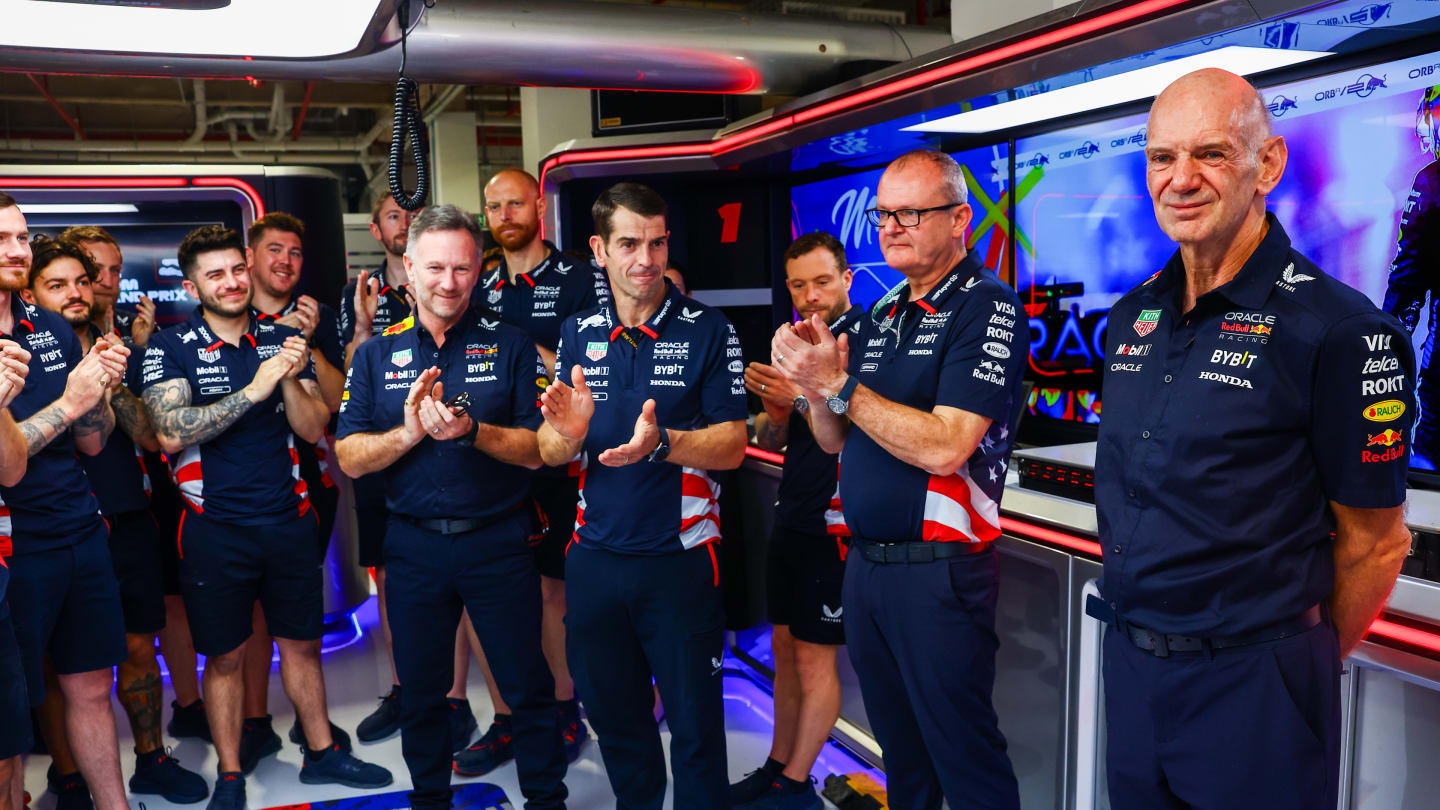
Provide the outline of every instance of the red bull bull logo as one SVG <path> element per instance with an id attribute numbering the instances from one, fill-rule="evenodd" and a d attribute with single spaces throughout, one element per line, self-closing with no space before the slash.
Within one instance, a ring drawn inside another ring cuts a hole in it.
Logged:
<path id="1" fill-rule="evenodd" d="M 1392 429 L 1388 429 L 1377 435 L 1370 435 L 1366 445 L 1367 447 L 1379 445 L 1389 447 L 1403 440 L 1403 432 Z"/>

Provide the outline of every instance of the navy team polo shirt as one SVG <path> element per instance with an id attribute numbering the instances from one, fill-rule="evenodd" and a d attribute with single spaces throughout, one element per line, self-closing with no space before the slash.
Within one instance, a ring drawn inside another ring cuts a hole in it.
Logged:
<path id="1" fill-rule="evenodd" d="M 852 368 L 859 354 L 858 380 L 884 398 L 927 412 L 938 406 L 959 408 L 993 420 L 977 448 L 953 475 L 939 477 L 897 459 L 854 424 L 850 427 L 841 456 L 839 488 L 846 522 L 854 536 L 877 542 L 990 542 L 1000 534 L 999 507 L 1021 405 L 1022 381 L 1029 339 L 1024 312 L 1015 291 L 982 266 L 973 253 L 968 253 L 927 295 L 908 302 L 909 283 L 904 282 L 879 302 L 849 347 Z"/>
<path id="2" fill-rule="evenodd" d="M 405 286 L 393 287 L 385 282 L 387 265 L 383 263 L 373 271 L 371 277 L 380 280 L 376 312 L 372 321 L 372 335 L 377 335 L 410 315 L 410 306 L 405 294 Z M 354 339 L 355 323 L 354 299 L 358 278 L 347 281 L 340 299 L 339 328 L 343 359 L 343 347 Z M 338 368 L 343 364 L 336 364 Z"/>
<path id="3" fill-rule="evenodd" d="M 150 483 L 141 450 L 117 423 L 100 454 L 93 456 L 80 455 L 79 459 L 104 515 L 111 516 L 148 508 L 149 504 Z M 134 394 L 140 379 L 141 357 L 134 350 L 133 342 L 126 340 L 126 345 L 133 349 L 126 373 L 126 384 Z M 101 338 L 101 332 L 92 325 L 89 329 L 91 340 Z M 129 334 L 128 326 L 120 335 Z"/>
<path id="4" fill-rule="evenodd" d="M 334 309 L 322 302 L 317 302 L 318 322 L 308 344 L 317 351 L 335 368 L 343 370 L 345 342 L 341 338 L 339 320 Z M 279 313 L 261 313 L 252 306 L 251 315 L 263 322 L 273 321 L 286 316 L 296 309 L 298 296 L 294 296 Z M 354 290 L 352 284 L 350 291 L 353 309 L 353 294 Z"/>
<path id="5" fill-rule="evenodd" d="M 576 313 L 610 304 L 610 291 L 606 271 L 562 255 L 550 242 L 544 242 L 548 252 L 539 265 L 511 281 L 505 261 L 481 279 L 472 296 L 498 313 L 505 322 L 521 328 L 539 345 L 554 352 L 559 340 L 562 322 Z"/>
<path id="6" fill-rule="evenodd" d="M 278 384 L 269 398 L 253 405 L 226 430 L 210 441 L 185 448 L 171 459 L 177 485 L 188 507 L 217 521 L 241 525 L 265 525 L 285 521 L 310 509 L 305 483 L 300 477 L 296 440 L 285 415 L 282 390 Z M 249 318 L 249 328 L 236 347 L 215 336 L 204 320 L 202 307 L 198 305 L 186 321 L 152 336 L 143 361 L 141 382 L 144 390 L 167 380 L 183 379 L 189 382 L 192 406 L 208 406 L 240 390 L 252 380 L 262 361 L 276 354 L 287 337 L 301 334 L 297 329 Z M 314 380 L 313 363 L 299 374 L 302 379 Z"/>
<path id="7" fill-rule="evenodd" d="M 1267 213 L 1268 234 L 1232 281 L 1198 298 L 1193 311 L 1181 313 L 1186 274 L 1178 251 L 1158 274 L 1122 298 L 1110 311 L 1104 389 L 1105 412 L 1099 429 L 1095 493 L 1104 560 L 1102 592 L 1126 620 L 1157 631 L 1200 636 L 1240 634 L 1298 615 L 1330 596 L 1334 578 L 1331 535 L 1336 526 L 1328 501 L 1359 508 L 1389 508 L 1403 504 L 1413 404 L 1414 356 L 1406 331 L 1359 292 L 1327 275 L 1295 250 L 1280 223 Z"/>
<path id="8" fill-rule="evenodd" d="M 0 487 L 0 555 L 25 554 L 71 545 L 87 535 L 99 518 L 99 505 L 77 456 L 77 449 L 71 432 L 68 428 L 28 460 L 26 474 L 14 487 Z M 83 357 L 82 347 L 70 324 L 57 314 L 23 302 L 17 292 L 10 294 L 15 333 L 2 336 L 14 341 L 32 353 L 24 388 L 8 407 L 15 422 L 21 422 L 58 400 L 65 390 L 69 372 Z"/>
<path id="9" fill-rule="evenodd" d="M 838 501 L 837 486 L 838 454 L 827 453 L 818 445 L 803 414 L 792 412 L 788 424 L 788 440 L 777 497 L 775 523 L 782 528 L 803 534 L 818 535 L 832 534 L 843 536 L 848 534 Z M 833 335 L 849 332 L 851 345 L 855 345 L 866 312 L 861 307 L 853 307 L 829 326 Z M 859 356 L 852 348 L 851 359 Z M 851 372 L 859 364 L 851 362 Z"/>
<path id="10" fill-rule="evenodd" d="M 417 377 L 430 366 L 439 367 L 445 400 L 467 391 L 470 399 L 468 414 L 481 424 L 536 430 L 542 421 L 537 398 L 548 384 L 544 366 L 531 338 L 519 329 L 502 322 L 495 312 L 473 304 L 462 320 L 445 333 L 444 346 L 437 346 L 430 333 L 410 316 L 362 345 L 354 354 L 340 411 L 338 438 L 357 433 L 386 431 L 403 424 L 404 402 Z M 394 513 L 422 519 L 485 519 L 517 508 L 528 496 L 532 471 L 497 460 L 460 440 L 437 441 L 429 435 L 383 472 L 388 507 Z"/>
<path id="11" fill-rule="evenodd" d="M 682 296 L 669 283 L 660 309 L 644 324 L 627 330 L 609 305 L 569 318 L 563 325 L 557 351 L 557 376 L 568 380 L 572 366 L 580 363 L 596 405 L 581 452 L 580 494 L 575 539 L 584 546 L 626 554 L 651 555 L 680 552 L 719 539 L 719 486 L 705 470 L 643 460 L 623 467 L 606 467 L 595 460 L 603 451 L 629 442 L 645 400 L 655 398 L 658 426 L 688 431 L 747 417 L 741 348 L 734 328 L 719 311 Z"/>

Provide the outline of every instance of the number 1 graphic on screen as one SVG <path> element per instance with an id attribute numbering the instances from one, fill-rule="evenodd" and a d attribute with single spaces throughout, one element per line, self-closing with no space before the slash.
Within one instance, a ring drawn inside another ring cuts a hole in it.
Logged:
<path id="1" fill-rule="evenodd" d="M 722 220 L 722 228 L 720 240 L 721 244 L 735 243 L 738 239 L 738 232 L 742 203 L 736 202 L 720 206 L 716 211 Z"/>

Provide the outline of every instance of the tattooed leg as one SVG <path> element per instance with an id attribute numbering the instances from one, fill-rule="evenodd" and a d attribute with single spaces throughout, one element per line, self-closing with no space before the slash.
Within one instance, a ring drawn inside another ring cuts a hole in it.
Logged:
<path id="1" fill-rule="evenodd" d="M 144 754 L 159 750 L 163 744 L 161 720 L 162 712 L 162 688 L 159 670 L 154 651 L 155 635 L 126 634 L 129 657 L 119 667 L 117 673 L 117 694 L 130 722 L 137 753 Z"/>

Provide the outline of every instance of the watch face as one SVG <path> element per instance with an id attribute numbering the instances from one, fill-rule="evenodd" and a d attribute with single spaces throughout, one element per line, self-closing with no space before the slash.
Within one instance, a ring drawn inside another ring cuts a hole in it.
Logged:
<path id="1" fill-rule="evenodd" d="M 801 395 L 794 398 L 792 405 L 795 412 L 802 414 L 806 413 L 809 407 L 808 399 L 805 396 Z"/>
<path id="2" fill-rule="evenodd" d="M 838 415 L 848 412 L 848 401 L 833 396 L 827 398 L 826 403 L 829 410 Z"/>

